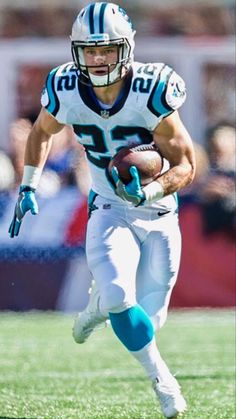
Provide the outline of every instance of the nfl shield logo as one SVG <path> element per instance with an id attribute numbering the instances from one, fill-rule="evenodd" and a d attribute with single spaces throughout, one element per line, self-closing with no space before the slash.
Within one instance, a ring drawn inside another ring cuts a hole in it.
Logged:
<path id="1" fill-rule="evenodd" d="M 107 110 L 101 110 L 101 117 L 105 119 L 108 119 L 109 117 L 109 111 Z"/>

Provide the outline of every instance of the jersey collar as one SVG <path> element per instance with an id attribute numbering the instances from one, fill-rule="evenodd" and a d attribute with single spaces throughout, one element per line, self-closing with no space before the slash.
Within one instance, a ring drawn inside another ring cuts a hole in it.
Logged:
<path id="1" fill-rule="evenodd" d="M 81 97 L 84 103 L 93 111 L 99 115 L 103 118 L 107 119 L 111 116 L 119 112 L 124 105 L 126 101 L 130 91 L 133 74 L 133 70 L 131 68 L 124 80 L 124 85 L 120 93 L 111 108 L 103 108 L 97 99 L 92 87 L 83 84 L 79 79 L 78 84 L 78 89 Z"/>

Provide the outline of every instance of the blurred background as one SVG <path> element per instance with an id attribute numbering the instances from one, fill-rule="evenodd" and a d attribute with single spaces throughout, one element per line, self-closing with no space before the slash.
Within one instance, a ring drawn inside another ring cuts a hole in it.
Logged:
<path id="1" fill-rule="evenodd" d="M 24 150 L 29 131 L 40 109 L 40 96 L 48 71 L 58 65 L 71 60 L 69 36 L 73 22 L 79 10 L 91 1 L 67 0 L 0 0 L 0 46 L 1 68 L 0 93 L 0 303 L 0 310 L 26 311 L 34 309 L 72 311 L 81 310 L 86 306 L 91 278 L 87 268 L 84 251 L 84 245 L 87 217 L 87 206 L 86 202 L 90 181 L 83 150 L 75 141 L 72 130 L 68 127 L 54 137 L 53 146 L 38 189 L 40 216 L 34 217 L 28 214 L 23 223 L 19 237 L 13 240 L 9 238 L 7 232 L 12 216 L 22 175 Z M 235 305 L 236 254 L 235 249 L 236 212 L 235 187 L 235 31 L 235 4 L 233 0 L 167 0 L 163 2 L 156 0 L 112 0 L 125 8 L 130 16 L 137 31 L 136 40 L 136 60 L 147 62 L 164 62 L 172 66 L 183 77 L 187 84 L 188 98 L 180 114 L 194 141 L 197 159 L 197 173 L 193 184 L 180 193 L 180 221 L 183 234 L 183 254 L 178 283 L 174 291 L 170 307 L 230 307 Z"/>

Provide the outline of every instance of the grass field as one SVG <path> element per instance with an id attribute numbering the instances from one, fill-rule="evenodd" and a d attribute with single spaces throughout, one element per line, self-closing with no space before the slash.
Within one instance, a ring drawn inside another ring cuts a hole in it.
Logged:
<path id="1" fill-rule="evenodd" d="M 72 316 L 55 313 L 40 313 L 20 314 L 2 313 L 0 317 L 0 419 L 120 419 L 157 419 L 162 417 L 152 389 L 141 368 L 119 343 L 109 327 L 94 333 L 85 345 L 76 345 L 71 338 Z M 196 311 L 171 312 L 166 324 L 157 337 L 160 350 L 169 365 L 180 381 L 189 406 L 188 413 L 183 417 L 190 419 L 235 419 L 235 394 L 234 347 L 235 343 L 234 326 L 234 313 L 230 311 Z"/>

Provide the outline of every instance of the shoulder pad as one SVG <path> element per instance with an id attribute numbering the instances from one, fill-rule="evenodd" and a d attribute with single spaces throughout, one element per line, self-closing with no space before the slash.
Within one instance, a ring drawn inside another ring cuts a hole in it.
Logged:
<path id="1" fill-rule="evenodd" d="M 73 63 L 69 62 L 53 69 L 49 72 L 41 97 L 41 102 L 42 106 L 46 108 L 50 114 L 51 113 L 54 117 L 58 112 L 60 105 L 58 95 L 59 92 L 70 90 L 73 90 L 76 85 L 77 76 L 76 75 L 76 69 Z"/>
<path id="2" fill-rule="evenodd" d="M 166 96 L 165 94 L 167 104 L 174 110 L 178 109 L 184 102 L 186 98 L 186 89 L 185 84 L 182 78 L 175 72 L 173 72 L 170 77 L 168 84 L 167 83 Z"/>
<path id="3" fill-rule="evenodd" d="M 151 92 L 147 105 L 150 111 L 158 117 L 165 117 L 171 114 L 175 110 L 179 108 L 185 101 L 186 95 L 185 85 L 181 77 L 176 74 L 173 69 L 168 66 L 164 64 L 163 65 L 155 84 Z"/>
<path id="4" fill-rule="evenodd" d="M 56 73 L 59 68 L 60 67 L 57 67 L 50 71 L 50 72 L 47 77 L 46 82 L 43 89 L 41 97 L 41 102 L 42 106 L 46 108 L 48 112 L 55 116 L 59 108 L 59 102 L 55 89 L 55 84 L 54 82 Z"/>

